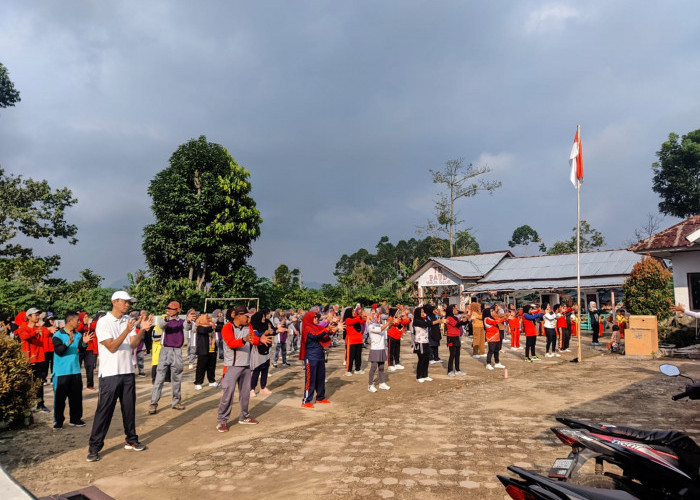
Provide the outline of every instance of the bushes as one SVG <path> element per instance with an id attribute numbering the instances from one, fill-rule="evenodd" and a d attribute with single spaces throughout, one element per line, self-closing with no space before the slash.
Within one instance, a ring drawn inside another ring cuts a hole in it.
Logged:
<path id="1" fill-rule="evenodd" d="M 630 314 L 637 315 L 656 315 L 660 321 L 671 316 L 670 307 L 673 303 L 672 274 L 654 258 L 646 257 L 633 267 L 630 276 L 623 285 L 625 307 Z"/>
<path id="2" fill-rule="evenodd" d="M 34 397 L 41 381 L 33 380 L 30 366 L 25 354 L 21 349 L 20 343 L 6 336 L 0 336 L 0 422 L 7 422 L 10 426 L 21 425 L 24 421 L 25 417 L 29 415 L 35 402 Z"/>

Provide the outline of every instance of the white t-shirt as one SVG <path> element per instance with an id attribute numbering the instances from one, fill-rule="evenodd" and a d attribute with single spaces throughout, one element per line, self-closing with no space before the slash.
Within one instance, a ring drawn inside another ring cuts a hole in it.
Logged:
<path id="1" fill-rule="evenodd" d="M 103 377 L 134 373 L 134 366 L 132 363 L 130 340 L 136 333 L 135 329 L 128 334 L 123 342 L 119 347 L 115 353 L 110 351 L 101 343 L 105 340 L 118 338 L 127 326 L 129 318 L 126 314 L 119 320 L 109 312 L 99 319 L 96 326 L 96 335 L 98 343 L 99 365 L 99 377 Z"/>

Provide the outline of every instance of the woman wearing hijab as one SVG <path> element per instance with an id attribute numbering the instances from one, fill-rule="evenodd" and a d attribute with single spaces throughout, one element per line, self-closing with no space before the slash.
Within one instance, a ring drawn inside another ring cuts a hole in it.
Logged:
<path id="1" fill-rule="evenodd" d="M 449 304 L 446 310 L 446 341 L 449 351 L 449 356 L 447 369 L 448 371 L 448 376 L 467 375 L 460 370 L 460 359 L 462 326 L 468 323 L 469 316 L 465 319 L 461 319 L 456 316 L 457 308 L 456 304 Z"/>
<path id="2" fill-rule="evenodd" d="M 478 359 L 484 354 L 485 334 L 481 304 L 475 301 L 470 304 L 473 338 L 473 357 Z"/>
<path id="3" fill-rule="evenodd" d="M 320 315 L 313 311 L 309 311 L 303 316 L 299 359 L 303 361 L 305 369 L 305 382 L 302 408 L 313 408 L 314 393 L 317 404 L 327 404 L 331 402 L 325 397 L 325 353 L 322 344 L 330 341 L 330 333 L 336 331 L 338 327 L 331 324 L 325 327 L 319 325 Z"/>
<path id="4" fill-rule="evenodd" d="M 364 374 L 364 370 L 361 370 L 363 335 L 363 327 L 365 323 L 364 311 L 360 308 L 358 303 L 358 307 L 354 309 L 348 307 L 343 314 L 343 319 L 346 335 L 345 339 L 346 347 L 346 376 L 352 376 L 354 364 L 356 374 Z"/>
<path id="5" fill-rule="evenodd" d="M 431 326 L 427 319 L 427 315 L 423 307 L 419 307 L 414 310 L 413 328 L 414 332 L 412 337 L 414 351 L 417 355 L 418 359 L 416 370 L 416 378 L 419 383 L 422 383 L 434 380 L 428 376 L 429 358 L 429 339 L 428 328 Z"/>
<path id="6" fill-rule="evenodd" d="M 195 331 L 196 339 L 195 344 L 197 360 L 195 378 L 194 382 L 196 390 L 201 390 L 205 373 L 206 373 L 210 388 L 218 386 L 215 375 L 217 352 L 217 345 L 216 336 L 212 319 L 208 314 L 204 313 L 198 317 L 195 323 Z"/>
<path id="7" fill-rule="evenodd" d="M 374 385 L 374 373 L 378 370 L 379 389 L 388 390 L 391 388 L 386 383 L 386 374 L 384 369 L 384 365 L 387 360 L 387 342 L 386 344 L 387 334 L 386 330 L 393 322 L 393 317 L 389 318 L 383 326 L 381 323 L 381 317 L 379 312 L 372 312 L 370 316 L 367 327 L 370 341 L 369 360 L 370 364 L 368 388 L 369 392 L 377 392 L 377 388 Z"/>
<path id="8" fill-rule="evenodd" d="M 259 378 L 261 387 L 259 394 L 268 395 L 272 392 L 266 387 L 270 363 L 270 355 L 269 346 L 263 345 L 256 345 L 251 347 L 250 359 L 251 379 L 250 397 L 256 397 L 255 389 Z M 270 336 L 274 334 L 274 329 L 269 319 L 270 310 L 262 309 L 253 314 L 250 320 L 254 333 L 258 338 L 267 332 Z"/>

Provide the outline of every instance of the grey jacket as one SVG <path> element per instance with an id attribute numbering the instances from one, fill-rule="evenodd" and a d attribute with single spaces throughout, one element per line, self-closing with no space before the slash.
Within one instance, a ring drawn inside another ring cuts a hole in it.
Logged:
<path id="1" fill-rule="evenodd" d="M 241 347 L 234 349 L 230 348 L 224 339 L 223 345 L 224 365 L 229 366 L 250 367 L 250 359 L 251 343 L 245 342 Z M 236 339 L 243 339 L 250 333 L 250 329 L 248 325 L 246 325 L 241 328 L 237 327 L 234 322 L 224 324 L 224 328 L 221 335 L 225 338 L 226 331 L 229 327 L 233 329 L 233 334 Z"/>

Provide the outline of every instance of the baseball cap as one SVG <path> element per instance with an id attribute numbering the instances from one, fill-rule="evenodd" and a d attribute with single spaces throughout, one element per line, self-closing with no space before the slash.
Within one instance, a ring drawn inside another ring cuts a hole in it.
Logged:
<path id="1" fill-rule="evenodd" d="M 132 297 L 125 291 L 116 291 L 118 292 L 114 292 L 111 298 L 112 301 L 117 300 L 125 300 L 129 301 L 134 302 L 136 299 Z"/>
<path id="2" fill-rule="evenodd" d="M 27 310 L 25 314 L 28 315 L 26 316 L 33 314 L 42 312 L 41 311 L 41 310 L 37 308 L 31 308 Z"/>
<path id="3" fill-rule="evenodd" d="M 251 314 L 249 314 L 247 309 L 245 306 L 241 305 L 240 305 L 235 308 L 234 313 L 236 315 L 244 314 L 248 316 L 251 316 Z"/>
<path id="4" fill-rule="evenodd" d="M 176 301 L 172 301 L 168 303 L 167 308 L 167 309 L 178 310 L 181 308 L 180 303 Z"/>

